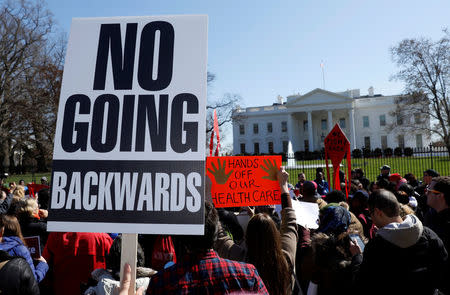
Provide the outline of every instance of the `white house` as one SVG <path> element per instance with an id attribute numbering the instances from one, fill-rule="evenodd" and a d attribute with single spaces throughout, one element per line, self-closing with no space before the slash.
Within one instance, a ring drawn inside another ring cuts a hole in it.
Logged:
<path id="1" fill-rule="evenodd" d="M 360 96 L 360 89 L 348 90 L 344 92 L 332 92 L 317 88 L 303 95 L 288 95 L 286 103 L 279 95 L 278 102 L 268 106 L 250 107 L 243 109 L 236 109 L 233 114 L 233 154 L 248 153 L 273 153 L 303 151 L 313 151 L 322 149 L 324 139 L 335 124 L 338 123 L 350 141 L 351 149 L 368 147 L 369 148 L 421 147 L 428 146 L 432 140 L 423 132 L 403 132 L 397 129 L 390 131 L 387 127 L 392 123 L 406 124 L 405 120 L 424 121 L 419 114 L 412 114 L 406 119 L 395 118 L 389 114 L 396 108 L 395 100 L 396 96 L 385 96 L 373 93 L 373 87 L 369 87 L 369 95 Z M 423 123 L 429 125 L 429 120 Z"/>

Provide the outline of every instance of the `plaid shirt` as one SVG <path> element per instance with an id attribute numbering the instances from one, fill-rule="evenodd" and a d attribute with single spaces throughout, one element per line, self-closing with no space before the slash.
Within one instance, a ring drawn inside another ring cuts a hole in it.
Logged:
<path id="1" fill-rule="evenodd" d="M 223 259 L 218 256 L 216 252 L 211 249 L 203 255 L 194 259 L 189 259 L 174 265 L 164 270 L 159 272 L 151 278 L 150 284 L 147 290 L 147 294 L 226 294 L 230 293 L 243 294 L 269 294 L 255 267 L 250 264 Z"/>

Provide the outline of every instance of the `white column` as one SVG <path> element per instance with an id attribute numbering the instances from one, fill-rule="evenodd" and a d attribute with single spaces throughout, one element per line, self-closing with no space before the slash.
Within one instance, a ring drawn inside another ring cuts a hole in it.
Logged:
<path id="1" fill-rule="evenodd" d="M 355 129 L 354 114 L 354 110 L 352 107 L 349 111 L 349 118 L 350 136 L 350 146 L 352 150 L 355 149 L 356 149 L 356 140 Z"/>
<path id="2" fill-rule="evenodd" d="M 327 121 L 328 125 L 328 132 L 330 132 L 332 130 L 333 126 L 332 115 L 332 111 L 328 111 L 328 117 Z"/>
<path id="3" fill-rule="evenodd" d="M 314 151 L 313 133 L 312 122 L 312 113 L 310 110 L 308 113 L 308 125 L 309 143 L 309 151 Z"/>

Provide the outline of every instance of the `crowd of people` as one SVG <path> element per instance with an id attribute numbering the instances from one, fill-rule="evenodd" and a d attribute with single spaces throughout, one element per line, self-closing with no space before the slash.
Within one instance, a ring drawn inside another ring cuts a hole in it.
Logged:
<path id="1" fill-rule="evenodd" d="M 365 177 L 362 169 L 352 170 L 349 184 L 342 176 L 341 190 L 332 190 L 325 178 L 323 170 L 318 169 L 314 180 L 308 180 L 303 172 L 298 175 L 298 183 L 288 184 L 289 175 L 282 167 L 277 174 L 281 195 L 281 205 L 233 208 L 215 208 L 207 191 L 205 203 L 205 232 L 203 236 L 189 236 L 139 235 L 138 239 L 136 284 L 137 294 L 334 294 L 450 294 L 450 263 L 448 257 L 450 249 L 450 178 L 431 169 L 424 171 L 422 182 L 410 173 L 403 176 L 391 172 L 391 168 L 386 165 L 380 168 L 380 175 L 372 182 Z M 125 264 L 123 280 L 119 279 L 120 268 L 121 234 L 110 233 L 47 232 L 49 189 L 44 188 L 32 196 L 24 183 L 6 185 L 1 177 L 0 215 L 0 294 L 129 294 L 131 266 Z M 319 210 L 316 226 L 305 226 L 296 213 L 293 202 L 305 202 Z M 37 237 L 39 242 L 32 247 L 28 239 Z M 44 186 L 47 180 L 41 179 Z"/>

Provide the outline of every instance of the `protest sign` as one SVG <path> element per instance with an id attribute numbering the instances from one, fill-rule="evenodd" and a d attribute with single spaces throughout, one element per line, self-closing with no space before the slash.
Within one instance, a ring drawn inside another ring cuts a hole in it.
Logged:
<path id="1" fill-rule="evenodd" d="M 324 143 L 325 147 L 325 155 L 327 174 L 327 178 L 331 180 L 329 170 L 328 163 L 328 159 L 330 159 L 333 167 L 333 184 L 334 182 L 333 188 L 337 190 L 341 189 L 340 185 L 339 172 L 340 164 L 346 154 L 347 156 L 348 171 L 352 170 L 351 169 L 351 164 L 350 143 L 341 129 L 337 123 L 330 132 L 325 139 Z M 348 197 L 348 191 L 347 193 L 347 199 Z"/>
<path id="2" fill-rule="evenodd" d="M 319 226 L 319 208 L 317 203 L 311 203 L 302 201 L 292 200 L 292 206 L 295 211 L 296 215 L 296 222 L 305 228 L 310 229 L 317 229 Z"/>
<path id="3" fill-rule="evenodd" d="M 281 156 L 248 156 L 244 157 L 234 156 L 232 157 L 208 157 L 206 166 L 207 170 L 207 176 L 212 180 L 211 196 L 216 207 L 228 207 L 251 206 L 269 205 L 281 203 L 281 195 L 277 174 L 281 164 Z"/>
<path id="4" fill-rule="evenodd" d="M 29 237 L 24 237 L 24 240 L 27 247 L 29 251 L 31 256 L 33 259 L 37 259 L 40 258 L 41 254 L 40 241 L 40 237 L 38 236 L 31 236 Z"/>
<path id="5" fill-rule="evenodd" d="M 59 106 L 54 146 L 51 198 L 48 221 L 48 231 L 110 232 L 164 234 L 203 234 L 204 225 L 204 186 L 206 109 L 207 43 L 207 16 L 150 16 L 144 17 L 89 18 L 73 19 L 67 50 Z"/>

